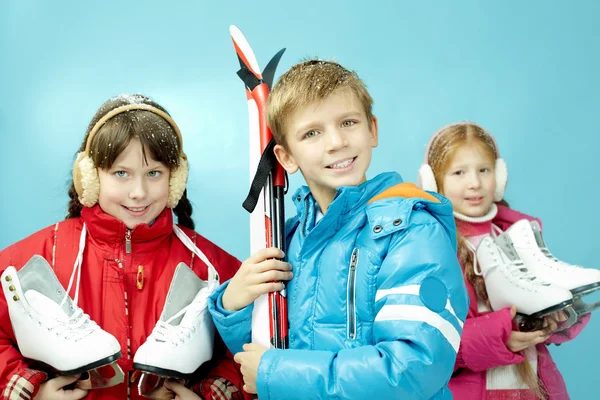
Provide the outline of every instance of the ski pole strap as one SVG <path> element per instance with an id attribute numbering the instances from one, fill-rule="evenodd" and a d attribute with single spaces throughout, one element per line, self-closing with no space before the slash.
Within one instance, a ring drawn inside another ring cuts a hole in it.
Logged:
<path id="1" fill-rule="evenodd" d="M 277 163 L 275 155 L 273 150 L 276 144 L 274 139 L 272 138 L 262 154 L 248 194 L 242 205 L 244 209 L 250 213 L 252 213 L 257 205 L 261 190 L 263 189 L 267 181 L 269 175 Z"/>
<path id="2" fill-rule="evenodd" d="M 256 76 L 247 66 L 243 65 L 237 74 L 244 83 L 247 88 L 251 91 L 263 82 L 258 78 Z"/>

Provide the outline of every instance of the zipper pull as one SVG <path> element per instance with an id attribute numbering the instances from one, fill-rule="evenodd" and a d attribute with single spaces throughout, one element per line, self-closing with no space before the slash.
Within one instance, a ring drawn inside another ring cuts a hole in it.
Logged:
<path id="1" fill-rule="evenodd" d="M 352 252 L 351 259 L 350 268 L 353 269 L 357 268 L 356 267 L 358 255 L 357 253 L 358 253 L 356 249 Z"/>
<path id="2" fill-rule="evenodd" d="M 126 232 L 125 239 L 126 254 L 130 254 L 131 252 L 131 230 L 128 229 Z"/>

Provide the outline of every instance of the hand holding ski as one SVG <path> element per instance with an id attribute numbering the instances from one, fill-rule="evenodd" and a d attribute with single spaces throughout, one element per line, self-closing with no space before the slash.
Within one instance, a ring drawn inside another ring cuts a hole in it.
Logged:
<path id="1" fill-rule="evenodd" d="M 261 249 L 275 247 L 285 252 L 285 230 L 284 197 L 286 182 L 285 171 L 278 163 L 273 152 L 274 142 L 271 132 L 266 122 L 265 109 L 266 102 L 273 79 L 276 67 L 285 49 L 280 50 L 271 60 L 261 75 L 256 58 L 246 39 L 237 27 L 231 25 L 230 32 L 239 62 L 241 67 L 237 74 L 244 83 L 249 107 L 250 141 L 251 188 L 248 196 L 243 205 L 246 210 L 251 213 L 251 250 L 253 254 Z M 287 304 L 285 296 L 285 290 L 269 292 L 268 299 L 269 343 L 276 348 L 288 348 L 287 328 Z M 262 318 L 263 303 L 260 296 L 255 303 L 253 318 L 253 337 L 263 344 L 262 336 L 256 333 L 263 325 Z"/>
<path id="2" fill-rule="evenodd" d="M 223 307 L 230 312 L 237 311 L 247 306 L 256 300 L 259 296 L 273 292 L 279 292 L 285 288 L 283 281 L 287 281 L 292 278 L 291 265 L 286 262 L 278 260 L 284 257 L 283 253 L 280 249 L 274 248 L 261 249 L 244 261 L 236 274 L 231 280 L 223 295 Z"/>

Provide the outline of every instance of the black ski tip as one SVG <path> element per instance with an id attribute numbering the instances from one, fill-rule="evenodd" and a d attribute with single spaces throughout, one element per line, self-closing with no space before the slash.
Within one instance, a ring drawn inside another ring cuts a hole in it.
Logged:
<path id="1" fill-rule="evenodd" d="M 269 62 L 264 69 L 262 74 L 263 80 L 269 89 L 271 90 L 275 74 L 278 64 L 282 56 L 286 50 L 286 48 L 282 48 L 280 51 L 275 54 Z"/>

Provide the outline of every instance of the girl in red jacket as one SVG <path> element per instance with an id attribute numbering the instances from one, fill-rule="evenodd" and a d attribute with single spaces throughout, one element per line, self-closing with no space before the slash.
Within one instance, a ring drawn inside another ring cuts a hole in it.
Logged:
<path id="1" fill-rule="evenodd" d="M 40 255 L 49 263 L 64 289 L 78 264 L 80 276 L 68 294 L 91 319 L 118 341 L 123 356 L 116 362 L 125 375 L 125 382 L 111 387 L 86 391 L 72 386 L 78 377 L 52 377 L 47 370 L 23 358 L 18 349 L 4 296 L 0 296 L 0 395 L 5 399 L 80 399 L 140 399 L 135 383 L 137 375 L 132 367 L 134 355 L 153 330 L 161 314 L 174 272 L 179 263 L 185 263 L 200 279 L 207 280 L 207 264 L 200 258 L 205 257 L 216 268 L 222 282 L 231 278 L 240 265 L 239 261 L 194 231 L 191 205 L 186 196 L 187 162 L 178 128 L 164 108 L 143 95 L 114 97 L 102 105 L 90 123 L 73 169 L 73 182 L 69 190 L 70 202 L 66 219 L 42 230 L 0 252 L 0 273 L 10 266 L 20 269 L 34 255 Z M 206 398 L 234 399 L 243 398 L 243 380 L 236 365 L 221 345 L 216 344 L 210 371 L 191 385 L 195 392 Z M 170 381 L 165 384 L 180 400 L 200 398 L 178 382 Z M 178 225 L 174 226 L 173 213 L 177 218 Z"/>
<path id="2" fill-rule="evenodd" d="M 557 328 L 556 318 L 545 318 L 544 325 L 533 332 L 520 332 L 514 320 L 517 311 L 514 306 L 492 311 L 480 266 L 475 266 L 474 250 L 486 236 L 493 236 L 495 230 L 505 231 L 519 220 L 540 221 L 534 218 L 510 209 L 502 198 L 507 179 L 506 166 L 490 133 L 480 126 L 466 122 L 447 125 L 434 134 L 430 141 L 425 157 L 425 162 L 419 170 L 419 180 L 422 188 L 443 194 L 453 203 L 455 218 L 459 234 L 458 254 L 464 271 L 465 281 L 470 297 L 470 308 L 464 328 L 455 366 L 455 371 L 449 385 L 455 400 L 503 400 L 510 399 L 533 400 L 539 399 L 562 400 L 569 399 L 563 379 L 552 360 L 546 344 L 553 343 L 558 344 L 574 338 L 588 322 L 589 314 L 582 318 L 570 328 L 554 334 L 550 333 Z M 559 321 L 564 316 L 559 314 Z"/>

